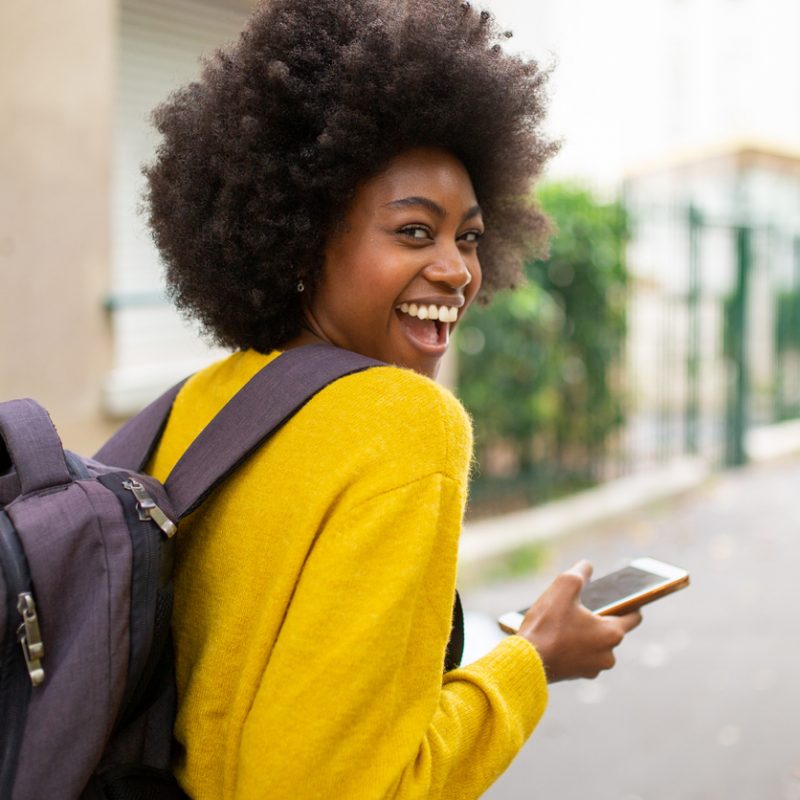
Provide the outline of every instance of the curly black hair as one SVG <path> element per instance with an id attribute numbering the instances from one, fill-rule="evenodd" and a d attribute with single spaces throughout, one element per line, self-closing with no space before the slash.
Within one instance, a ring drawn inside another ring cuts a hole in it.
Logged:
<path id="1" fill-rule="evenodd" d="M 222 345 L 268 352 L 300 334 L 302 318 L 297 286 L 299 277 L 312 292 L 322 269 L 326 240 L 344 216 L 358 184 L 381 171 L 395 155 L 418 146 L 440 147 L 461 159 L 472 179 L 487 231 L 480 247 L 484 300 L 496 289 L 513 286 L 521 279 L 522 260 L 528 251 L 543 248 L 549 223 L 530 198 L 532 182 L 556 147 L 539 130 L 546 103 L 546 73 L 533 61 L 504 53 L 500 41 L 512 34 L 500 31 L 491 15 L 459 0 L 265 0 L 254 13 L 236 43 L 215 53 L 205 64 L 200 79 L 179 90 L 153 112 L 154 121 L 163 138 L 152 164 L 145 167 L 150 226 L 165 263 L 170 296 L 181 310 L 200 321 L 206 332 Z"/>

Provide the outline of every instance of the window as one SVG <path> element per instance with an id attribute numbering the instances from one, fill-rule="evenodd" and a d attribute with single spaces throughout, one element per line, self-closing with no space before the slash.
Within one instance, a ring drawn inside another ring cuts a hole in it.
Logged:
<path id="1" fill-rule="evenodd" d="M 220 355 L 222 351 L 208 347 L 200 340 L 197 328 L 183 320 L 165 298 L 159 257 L 140 209 L 144 184 L 140 166 L 153 157 L 158 138 L 149 121 L 150 112 L 176 88 L 199 75 L 200 56 L 237 37 L 247 16 L 249 3 L 229 1 L 225 4 L 198 0 L 121 0 L 119 15 L 112 200 L 112 288 L 108 303 L 112 320 L 113 364 L 104 389 L 104 407 L 112 415 L 124 416 L 135 412 L 163 390 Z"/>

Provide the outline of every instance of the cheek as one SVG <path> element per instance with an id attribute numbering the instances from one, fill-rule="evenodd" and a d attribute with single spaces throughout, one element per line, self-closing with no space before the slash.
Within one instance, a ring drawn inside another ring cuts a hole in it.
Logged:
<path id="1" fill-rule="evenodd" d="M 313 301 L 312 308 L 316 309 L 318 317 L 334 325 L 337 330 L 353 332 L 359 330 L 369 337 L 385 328 L 388 312 L 393 312 L 396 289 L 388 278 L 386 271 L 378 268 L 373 259 L 361 261 L 350 260 L 347 264 L 325 270 L 325 279 Z"/>

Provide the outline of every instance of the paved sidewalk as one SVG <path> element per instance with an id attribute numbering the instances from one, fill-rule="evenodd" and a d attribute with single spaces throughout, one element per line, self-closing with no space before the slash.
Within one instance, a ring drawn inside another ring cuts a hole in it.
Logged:
<path id="1" fill-rule="evenodd" d="M 542 506 L 467 523 L 461 537 L 459 552 L 460 564 L 466 565 L 510 552 L 516 548 L 557 538 L 576 530 L 603 522 L 677 496 L 702 485 L 712 472 L 703 459 L 685 457 L 676 459 L 664 466 L 650 471 L 630 475 L 546 504 Z"/>
<path id="2" fill-rule="evenodd" d="M 468 523 L 462 533 L 459 556 L 461 565 L 467 565 L 510 552 L 520 547 L 557 538 L 583 527 L 592 527 L 623 514 L 637 511 L 663 500 L 670 500 L 686 492 L 701 486 L 712 473 L 709 464 L 701 457 L 680 456 L 663 465 L 629 475 L 541 506 L 501 516 Z M 745 449 L 750 463 L 763 463 L 800 454 L 800 419 L 752 428 L 745 438 Z"/>
<path id="3" fill-rule="evenodd" d="M 491 616 L 529 603 L 554 574 L 584 555 L 594 562 L 597 574 L 608 572 L 632 556 L 649 555 L 687 567 L 692 575 L 692 587 L 647 608 L 643 625 L 618 649 L 618 667 L 594 681 L 569 682 L 551 687 L 550 707 L 541 725 L 505 776 L 485 795 L 488 800 L 539 798 L 610 800 L 800 800 L 800 458 L 796 457 L 719 475 L 689 494 L 586 531 L 550 541 L 548 565 L 535 577 L 465 592 L 464 601 L 468 614 L 468 648 L 476 656 L 496 635 Z"/>

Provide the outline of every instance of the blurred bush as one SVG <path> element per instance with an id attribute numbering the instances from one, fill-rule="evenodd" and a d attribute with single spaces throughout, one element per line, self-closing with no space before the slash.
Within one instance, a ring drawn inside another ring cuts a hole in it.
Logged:
<path id="1" fill-rule="evenodd" d="M 773 420 L 780 421 L 800 417 L 800 290 L 796 288 L 779 290 L 776 297 L 775 324 L 774 337 L 775 341 L 774 410 Z"/>
<path id="2" fill-rule="evenodd" d="M 548 260 L 526 264 L 527 285 L 498 295 L 489 307 L 474 307 L 458 331 L 459 378 L 457 392 L 475 421 L 477 469 L 473 478 L 471 505 L 473 513 L 491 513 L 533 503 L 596 482 L 610 438 L 623 422 L 620 371 L 626 327 L 626 272 L 623 252 L 629 229 L 625 213 L 619 203 L 604 203 L 580 186 L 553 183 L 541 189 L 537 198 L 556 226 Z"/>

